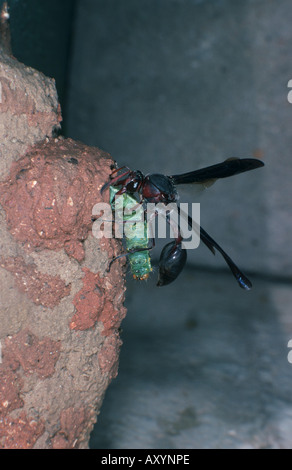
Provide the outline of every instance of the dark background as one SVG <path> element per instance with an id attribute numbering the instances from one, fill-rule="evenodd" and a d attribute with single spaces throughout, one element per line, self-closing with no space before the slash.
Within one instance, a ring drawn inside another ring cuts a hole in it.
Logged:
<path id="1" fill-rule="evenodd" d="M 292 366 L 287 360 L 287 343 L 292 337 L 291 306 L 292 302 L 291 213 L 291 126 L 292 106 L 287 100 L 287 83 L 291 78 L 292 10 L 290 1 L 248 0 L 237 2 L 226 0 L 104 0 L 61 1 L 10 0 L 13 53 L 18 59 L 56 79 L 64 117 L 63 134 L 109 151 L 119 164 L 146 172 L 178 173 L 213 164 L 233 156 L 262 158 L 266 165 L 264 169 L 218 182 L 200 200 L 193 192 L 182 193 L 182 200 L 201 202 L 201 218 L 203 226 L 252 279 L 254 287 L 248 294 L 238 287 L 219 254 L 215 258 L 202 246 L 190 253 L 187 267 L 173 285 L 159 289 L 155 286 L 157 271 L 144 283 L 134 282 L 129 274 L 126 304 L 129 313 L 123 324 L 120 373 L 108 390 L 91 442 L 93 448 L 291 448 L 292 422 Z M 159 244 L 153 253 L 154 265 L 159 255 Z"/>
<path id="2" fill-rule="evenodd" d="M 64 118 L 66 113 L 66 103 L 70 73 L 70 69 L 69 62 L 70 58 L 74 25 L 75 4 L 75 0 L 45 0 L 41 1 L 35 0 L 9 0 L 9 5 L 12 46 L 13 53 L 18 60 L 28 65 L 41 71 L 46 75 L 55 78 L 59 97 L 63 112 Z M 1 6 L 4 1 L 0 1 Z"/>

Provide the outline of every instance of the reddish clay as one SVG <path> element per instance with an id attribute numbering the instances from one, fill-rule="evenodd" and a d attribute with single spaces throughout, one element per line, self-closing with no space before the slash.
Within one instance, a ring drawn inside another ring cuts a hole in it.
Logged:
<path id="1" fill-rule="evenodd" d="M 39 111 L 32 114 L 28 114 L 27 116 L 27 120 L 30 127 L 36 127 L 40 128 L 44 135 L 48 126 L 54 127 L 53 126 L 55 125 L 56 117 L 53 113 L 49 112 L 43 112 Z M 58 107 L 58 121 L 61 122 L 62 120 L 60 104 Z"/>
<path id="2" fill-rule="evenodd" d="M 99 317 L 99 321 L 103 322 L 104 327 L 103 334 L 106 335 L 111 334 L 113 330 L 118 329 L 120 326 L 121 322 L 124 317 L 126 313 L 126 310 L 122 308 L 118 311 L 115 309 L 111 300 L 106 300 L 104 307 Z"/>
<path id="3" fill-rule="evenodd" d="M 76 311 L 70 323 L 70 328 L 76 330 L 84 330 L 93 327 L 96 321 L 101 321 L 104 326 L 103 334 L 106 335 L 111 334 L 113 329 L 117 329 L 120 325 L 122 320 L 126 314 L 126 309 L 122 307 L 119 311 L 115 309 L 114 304 L 115 297 L 120 287 L 119 283 L 114 286 L 111 284 L 109 289 L 103 289 L 106 284 L 104 278 L 100 278 L 99 274 L 94 274 L 87 268 L 83 268 L 84 275 L 82 288 L 75 296 L 73 301 Z"/>
<path id="4" fill-rule="evenodd" d="M 78 438 L 84 429 L 84 425 L 88 418 L 87 414 L 83 407 L 78 409 L 71 407 L 61 412 L 60 421 L 60 429 L 54 437 L 52 438 L 51 443 L 53 449 L 72 448 L 76 447 L 78 442 Z"/>
<path id="5" fill-rule="evenodd" d="M 17 373 L 10 368 L 8 364 L 3 361 L 0 368 L 0 414 L 2 417 L 9 413 L 13 410 L 19 408 L 23 406 L 23 401 L 20 396 L 21 388 L 23 384 Z"/>
<path id="6" fill-rule="evenodd" d="M 0 260 L 0 266 L 13 274 L 18 288 L 21 292 L 26 292 L 28 296 L 34 303 L 38 305 L 40 304 L 46 307 L 52 308 L 59 304 L 60 300 L 64 297 L 70 295 L 70 286 L 66 286 L 65 282 L 58 276 L 52 276 L 38 272 L 34 264 L 25 264 L 23 258 L 19 257 L 9 257 L 5 258 L 3 256 Z"/>
<path id="7" fill-rule="evenodd" d="M 88 329 L 94 325 L 98 318 L 99 313 L 102 311 L 104 303 L 104 296 L 102 286 L 102 281 L 99 274 L 93 274 L 87 267 L 82 269 L 85 274 L 83 280 L 83 287 L 75 296 L 73 302 L 76 309 L 76 312 L 71 321 L 70 326 L 71 329 L 82 330 Z"/>
<path id="8" fill-rule="evenodd" d="M 13 163 L 8 177 L 0 185 L 0 202 L 6 214 L 7 228 L 19 247 L 15 256 L 1 256 L 1 266 L 13 274 L 18 289 L 25 293 L 36 304 L 54 309 L 66 295 L 70 302 L 71 284 L 67 285 L 59 276 L 53 276 L 39 271 L 35 264 L 27 264 L 24 255 L 20 256 L 21 251 L 37 253 L 42 250 L 64 250 L 69 256 L 83 264 L 85 256 L 84 241 L 91 235 L 93 206 L 101 200 L 100 190 L 103 183 L 108 180 L 112 160 L 102 151 L 68 139 L 45 141 L 32 151 Z M 50 410 L 36 398 L 35 407 L 39 416 L 46 416 L 45 427 L 53 419 L 60 419 L 61 427 L 55 435 L 42 436 L 40 445 L 56 448 L 70 448 L 84 445 L 87 437 L 81 433 L 92 426 L 95 420 L 96 394 L 92 385 L 98 376 L 102 377 L 100 389 L 104 389 L 117 374 L 119 353 L 121 342 L 118 329 L 126 313 L 123 303 L 124 297 L 124 278 L 121 265 L 125 263 L 124 259 L 114 262 L 109 273 L 102 277 L 105 267 L 99 253 L 106 251 L 105 261 L 110 260 L 119 253 L 120 241 L 104 238 L 97 241 L 88 239 L 87 259 L 91 267 L 80 267 L 77 277 L 72 279 L 72 284 L 83 272 L 82 287 L 73 298 L 75 312 L 68 326 L 75 331 L 93 328 L 100 321 L 104 328 L 96 337 L 102 335 L 104 339 L 97 356 L 99 367 L 93 368 L 85 394 L 92 395 L 92 414 L 80 410 L 82 392 L 77 389 L 72 390 L 72 399 L 78 411 L 68 408 L 68 402 L 59 395 L 59 378 L 57 377 L 53 394 L 60 403 L 60 412 Z M 27 388 L 27 376 L 35 373 L 40 380 L 53 376 L 57 360 L 66 368 L 66 358 L 60 357 L 61 342 L 41 335 L 36 337 L 35 331 L 41 332 L 41 319 L 31 332 L 25 328 L 5 339 L 3 352 L 6 374 L 0 390 L 0 410 L 4 409 L 0 430 L 5 436 L 0 443 L 5 448 L 32 448 L 44 431 L 43 424 L 28 419 L 22 380 Z M 72 385 L 69 375 L 64 374 L 62 385 L 66 391 Z M 95 343 L 83 344 L 89 358 Z M 15 418 L 18 408 L 23 409 L 20 419 Z M 104 193 L 104 200 L 108 201 L 108 192 Z M 67 356 L 72 360 L 67 348 Z M 10 434 L 5 431 L 8 425 Z M 62 411 L 64 403 L 67 407 Z M 61 311 L 66 314 L 66 309 Z"/>
<path id="9" fill-rule="evenodd" d="M 103 373 L 108 373 L 111 379 L 116 378 L 118 371 L 118 361 L 119 353 L 122 342 L 118 334 L 114 332 L 109 336 L 107 336 L 98 355 L 99 364 L 101 369 Z"/>
<path id="10" fill-rule="evenodd" d="M 5 360 L 12 370 L 16 370 L 20 365 L 26 374 L 37 373 L 39 378 L 44 379 L 50 376 L 54 373 L 56 363 L 59 357 L 61 344 L 60 341 L 54 341 L 47 337 L 40 339 L 38 338 L 27 329 L 21 331 L 15 335 L 7 337 L 5 341 L 5 346 L 3 354 Z"/>
<path id="11" fill-rule="evenodd" d="M 71 139 L 46 140 L 12 165 L 9 177 L 0 184 L 0 202 L 6 213 L 8 227 L 12 235 L 28 250 L 49 248 L 54 250 L 64 248 L 69 255 L 82 262 L 84 256 L 84 250 L 82 245 L 92 227 L 91 215 L 93 206 L 101 200 L 100 190 L 101 186 L 100 181 L 106 180 L 111 162 L 109 155 L 96 148 L 89 147 L 82 143 L 76 142 Z"/>
<path id="12" fill-rule="evenodd" d="M 107 262 L 119 254 L 120 242 L 114 239 L 92 239 L 92 208 L 101 200 L 100 189 L 109 176 L 113 161 L 107 153 L 70 139 L 52 138 L 55 129 L 60 129 L 61 113 L 54 81 L 20 63 L 0 50 L 1 74 L 1 97 L 0 110 L 2 117 L 0 129 L 2 156 L 0 164 L 0 218 L 1 252 L 0 271 L 3 306 L 0 310 L 2 355 L 0 367 L 0 448 L 61 448 L 86 447 L 107 387 L 117 370 L 120 341 L 117 328 L 125 314 L 123 304 L 124 288 L 123 258 L 114 263 L 109 273 L 105 273 Z M 75 331 L 69 330 L 68 314 L 72 315 L 73 290 L 75 297 Z M 108 202 L 108 192 L 104 191 L 103 200 Z M 83 277 L 81 292 L 77 293 L 78 288 Z M 78 329 L 90 329 L 79 334 Z"/>
<path id="13" fill-rule="evenodd" d="M 39 437 L 43 434 L 44 430 L 44 425 L 42 421 L 33 419 L 28 417 L 23 411 L 18 418 L 14 418 L 7 416 L 0 420 L 0 447 L 6 449 L 27 449 L 32 448 L 35 443 Z"/>

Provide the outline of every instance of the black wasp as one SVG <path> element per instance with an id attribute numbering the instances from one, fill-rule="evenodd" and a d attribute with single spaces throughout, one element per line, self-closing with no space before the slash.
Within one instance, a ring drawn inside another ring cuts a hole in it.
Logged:
<path id="1" fill-rule="evenodd" d="M 133 197 L 138 195 L 137 204 L 152 203 L 158 203 L 169 204 L 178 202 L 178 194 L 176 186 L 193 183 L 207 187 L 211 185 L 218 179 L 229 177 L 264 166 L 263 162 L 257 159 L 249 158 L 244 159 L 232 158 L 221 163 L 197 170 L 177 175 L 168 176 L 157 173 L 144 175 L 140 170 L 131 171 L 128 167 L 117 168 L 113 171 L 108 182 L 102 188 L 101 193 L 109 186 L 112 191 L 111 201 L 120 196 L 124 196 L 124 207 L 127 203 L 127 196 Z M 186 250 L 182 248 L 183 237 L 179 229 L 176 239 L 165 246 L 160 254 L 158 286 L 166 285 L 174 281 L 178 276 L 185 265 L 187 257 Z M 247 290 L 251 289 L 252 285 L 248 278 L 242 273 L 232 260 L 208 233 L 200 225 L 200 239 L 210 250 L 214 255 L 216 250 L 221 253 L 240 287 Z M 147 269 L 141 276 L 134 274 L 135 279 L 146 279 L 151 268 L 148 255 L 147 262 L 143 261 L 143 252 L 146 257 L 148 239 L 144 239 L 137 243 L 136 248 L 132 246 L 125 254 L 130 256 L 137 265 L 144 263 Z M 188 224 L 191 229 L 194 223 L 188 215 Z M 139 261 L 138 253 L 141 253 L 141 261 Z"/>

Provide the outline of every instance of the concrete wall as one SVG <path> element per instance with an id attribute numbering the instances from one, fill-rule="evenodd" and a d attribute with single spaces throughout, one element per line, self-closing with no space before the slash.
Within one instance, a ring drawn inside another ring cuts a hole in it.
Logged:
<path id="1" fill-rule="evenodd" d="M 219 254 L 214 258 L 204 246 L 190 253 L 188 265 L 175 283 L 168 287 L 156 288 L 156 271 L 147 283 L 134 283 L 129 275 L 127 297 L 128 316 L 123 324 L 123 344 L 119 376 L 109 389 L 92 441 L 92 446 L 99 448 L 262 448 L 291 448 L 292 422 L 292 367 L 287 358 L 287 342 L 292 336 L 292 311 L 291 192 L 292 106 L 287 99 L 287 83 L 291 78 L 292 10 L 290 1 L 174 0 L 81 0 L 78 7 L 68 106 L 68 130 L 71 136 L 109 151 L 119 163 L 144 172 L 160 172 L 170 175 L 210 165 L 234 156 L 262 158 L 266 168 L 215 183 L 200 200 L 193 193 L 184 194 L 183 200 L 201 202 L 201 224 L 251 276 L 254 286 L 252 292 L 246 293 L 237 286 Z M 156 249 L 153 254 L 154 259 L 160 256 Z"/>
<path id="2" fill-rule="evenodd" d="M 261 157 L 266 163 L 265 169 L 219 182 L 201 199 L 202 226 L 231 253 L 240 265 L 248 269 L 268 273 L 292 275 L 292 257 L 287 255 L 292 225 L 290 214 L 291 134 L 292 107 L 287 100 L 287 83 L 291 76 L 291 29 L 292 11 L 289 1 L 267 2 L 250 0 L 239 2 L 229 0 L 213 1 L 179 0 L 101 0 L 95 1 L 85 0 L 79 3 L 71 81 L 68 120 L 68 127 L 72 136 L 101 147 L 110 152 L 118 162 L 146 172 L 179 173 L 216 163 L 230 157 Z M 192 261 L 213 266 L 215 261 L 202 248 L 193 253 Z M 190 193 L 184 200 L 194 200 L 194 196 Z"/>

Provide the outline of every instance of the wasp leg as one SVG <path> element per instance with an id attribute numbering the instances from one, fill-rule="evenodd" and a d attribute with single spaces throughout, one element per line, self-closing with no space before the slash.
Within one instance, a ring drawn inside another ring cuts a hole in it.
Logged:
<path id="1" fill-rule="evenodd" d="M 237 281 L 240 287 L 246 290 L 250 290 L 252 287 L 252 283 L 237 266 L 233 261 L 215 240 L 200 226 L 190 217 L 185 214 L 183 215 L 187 218 L 189 227 L 197 231 L 200 235 L 200 239 L 208 248 L 215 256 L 216 250 L 220 253 L 229 267 L 233 275 Z M 179 212 L 183 213 L 179 208 Z"/>
<path id="2" fill-rule="evenodd" d="M 110 176 L 110 180 L 102 186 L 102 187 L 100 191 L 101 195 L 110 185 L 116 185 L 116 183 L 123 185 L 123 180 L 120 180 L 125 177 L 126 177 L 130 174 L 131 170 L 128 167 L 124 166 L 113 171 Z M 127 168 L 127 170 L 114 178 L 112 178 L 112 175 L 125 168 L 126 168 Z"/>
<path id="3" fill-rule="evenodd" d="M 112 264 L 113 264 L 114 261 L 130 254 L 132 254 L 138 252 L 150 250 L 153 248 L 153 243 L 150 247 L 144 248 L 139 248 L 131 249 L 124 253 L 113 258 L 110 262 L 106 271 L 109 272 Z"/>

